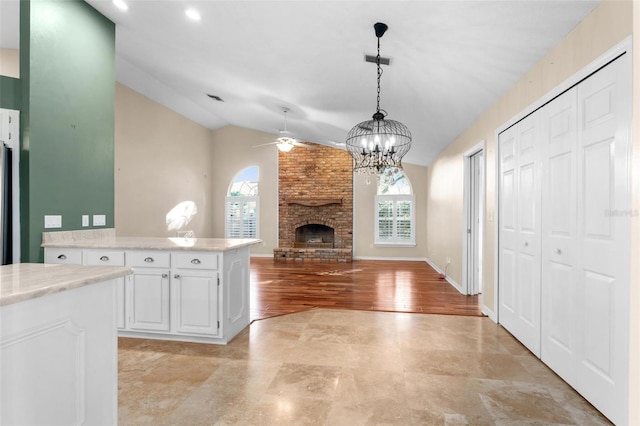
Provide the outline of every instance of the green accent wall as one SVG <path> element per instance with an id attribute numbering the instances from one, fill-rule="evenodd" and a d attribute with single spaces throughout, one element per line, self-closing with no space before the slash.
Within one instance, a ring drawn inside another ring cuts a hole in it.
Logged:
<path id="1" fill-rule="evenodd" d="M 114 175 L 115 25 L 82 0 L 34 0 L 21 2 L 20 23 L 20 62 L 22 90 L 20 184 L 21 206 L 21 262 L 43 262 L 43 251 L 40 247 L 45 215 L 62 215 L 63 228 L 50 231 L 86 229 L 81 226 L 81 215 L 105 214 L 107 220 L 106 227 L 114 227 Z"/>
<path id="2" fill-rule="evenodd" d="M 21 110 L 21 81 L 15 78 L 4 76 L 0 76 L 0 108 L 17 110 Z"/>

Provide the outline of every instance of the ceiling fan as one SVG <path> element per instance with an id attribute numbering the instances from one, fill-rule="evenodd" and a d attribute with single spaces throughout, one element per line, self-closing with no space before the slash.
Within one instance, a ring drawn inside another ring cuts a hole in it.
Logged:
<path id="1" fill-rule="evenodd" d="M 296 146 L 303 147 L 309 149 L 315 149 L 314 146 L 297 141 L 290 132 L 287 131 L 287 113 L 291 110 L 286 107 L 281 107 L 284 115 L 284 130 L 281 130 L 277 139 L 273 142 L 257 145 L 253 146 L 254 148 L 263 146 L 272 145 L 276 145 L 278 149 L 283 152 L 288 152 L 292 150 Z"/>

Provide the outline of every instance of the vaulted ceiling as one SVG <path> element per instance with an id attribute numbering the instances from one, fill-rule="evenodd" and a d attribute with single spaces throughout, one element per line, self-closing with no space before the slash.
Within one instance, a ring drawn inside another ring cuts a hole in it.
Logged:
<path id="1" fill-rule="evenodd" d="M 413 147 L 404 160 L 409 163 L 427 165 L 486 109 L 517 81 L 599 3 L 593 0 L 433 1 L 306 1 L 128 0 L 129 11 L 122 12 L 109 0 L 86 0 L 89 4 L 116 23 L 116 73 L 118 81 L 211 129 L 230 124 L 276 134 L 283 128 L 283 107 L 289 108 L 287 128 L 299 139 L 332 145 L 343 143 L 349 129 L 359 122 L 370 119 L 376 107 L 376 65 L 364 61 L 365 54 L 376 55 L 377 41 L 373 28 L 374 22 L 385 22 L 390 28 L 381 40 L 381 55 L 391 59 L 390 66 L 383 66 L 381 108 L 388 112 L 388 117 L 406 123 L 413 135 Z M 2 32 L 0 42 L 7 44 L 10 40 L 7 13 L 15 13 L 16 7 L 6 7 L 13 0 L 0 0 Z M 187 6 L 200 12 L 201 20 L 193 22 L 184 15 Z M 209 98 L 208 94 L 219 96 L 223 102 Z"/>

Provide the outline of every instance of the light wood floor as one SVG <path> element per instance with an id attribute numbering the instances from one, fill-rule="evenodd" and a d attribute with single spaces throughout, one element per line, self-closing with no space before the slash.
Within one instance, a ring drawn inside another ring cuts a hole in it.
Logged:
<path id="1" fill-rule="evenodd" d="M 371 311 L 405 312 L 481 316 L 479 297 L 462 295 L 446 281 L 439 278 L 439 274 L 425 262 L 415 261 L 384 261 L 356 260 L 351 263 L 305 262 L 276 262 L 269 258 L 251 258 L 251 320 L 260 319 L 317 308 L 349 309 Z"/>

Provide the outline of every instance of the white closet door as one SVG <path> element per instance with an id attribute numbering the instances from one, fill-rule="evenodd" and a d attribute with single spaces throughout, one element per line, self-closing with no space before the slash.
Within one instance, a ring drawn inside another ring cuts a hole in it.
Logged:
<path id="1" fill-rule="evenodd" d="M 543 161 L 545 165 L 543 174 L 542 199 L 543 206 L 542 277 L 542 339 L 541 358 L 556 372 L 562 371 L 562 376 L 568 381 L 574 380 L 577 373 L 575 362 L 577 355 L 578 345 L 576 332 L 579 308 L 578 303 L 580 290 L 577 273 L 580 248 L 577 243 L 577 175 L 576 171 L 577 129 L 577 88 L 573 87 L 546 106 L 545 125 L 547 137 L 543 143 Z"/>
<path id="2" fill-rule="evenodd" d="M 500 242 L 501 251 L 500 262 L 499 322 L 535 354 L 540 355 L 540 209 L 539 142 L 540 134 L 539 117 L 534 114 L 524 119 L 499 136 L 501 164 L 501 205 Z"/>
<path id="3" fill-rule="evenodd" d="M 579 355 L 576 389 L 616 424 L 627 424 L 628 377 L 630 238 L 630 162 L 631 82 L 629 55 L 625 55 L 581 83 L 578 89 L 578 153 L 577 160 L 578 190 L 578 243 L 582 250 L 578 281 L 581 286 L 578 317 Z"/>

